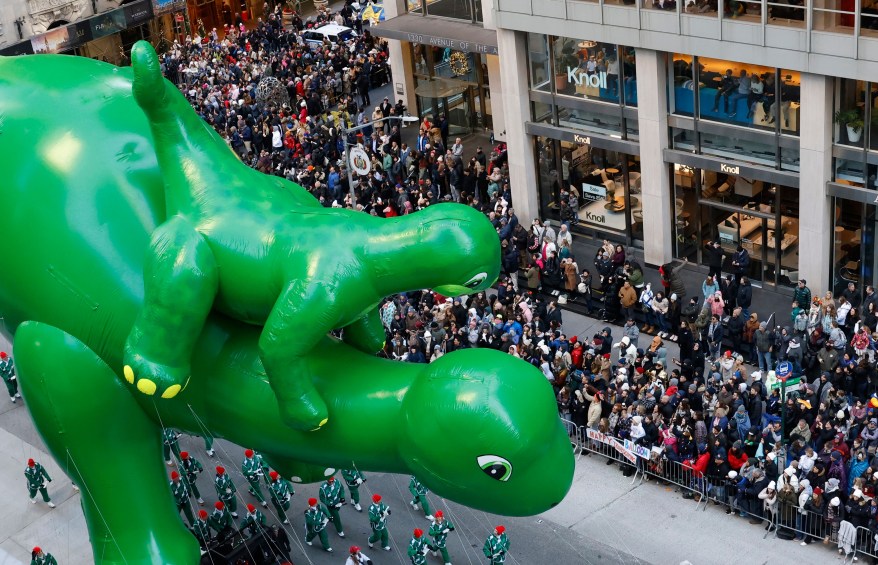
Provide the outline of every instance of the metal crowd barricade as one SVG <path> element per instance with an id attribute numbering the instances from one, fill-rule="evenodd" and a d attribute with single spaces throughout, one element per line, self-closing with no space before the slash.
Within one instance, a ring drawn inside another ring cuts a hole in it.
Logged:
<path id="1" fill-rule="evenodd" d="M 693 498 L 698 497 L 695 510 L 704 503 L 702 510 L 706 510 L 707 504 L 707 478 L 698 474 L 693 469 L 686 467 L 682 462 L 666 459 L 662 453 L 654 452 L 653 456 L 645 465 L 642 479 L 648 480 L 652 477 L 675 485 L 678 492 L 691 493 Z"/>
<path id="2" fill-rule="evenodd" d="M 856 528 L 856 542 L 852 554 L 844 556 L 846 563 L 849 556 L 852 562 L 864 556 L 870 556 L 872 563 L 878 563 L 878 532 L 872 530 L 867 527 L 861 526 Z"/>
<path id="3" fill-rule="evenodd" d="M 581 428 L 569 419 L 561 418 L 561 421 L 564 425 L 571 442 L 572 447 L 574 452 L 577 456 L 577 461 L 581 458 L 583 450 L 583 445 Z"/>

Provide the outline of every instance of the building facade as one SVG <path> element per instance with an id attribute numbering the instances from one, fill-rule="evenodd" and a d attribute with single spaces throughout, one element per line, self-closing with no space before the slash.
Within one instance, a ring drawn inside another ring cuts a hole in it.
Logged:
<path id="1" fill-rule="evenodd" d="M 479 26 L 497 48 L 497 72 L 484 95 L 503 115 L 483 122 L 508 144 L 515 208 L 520 218 L 561 219 L 562 191 L 572 186 L 579 194 L 576 231 L 597 238 L 608 237 L 642 249 L 647 264 L 658 265 L 677 258 L 700 264 L 705 242 L 718 240 L 729 255 L 740 245 L 751 255 L 750 277 L 758 284 L 784 290 L 803 278 L 816 288 L 875 283 L 878 155 L 878 4 L 848 0 L 594 0 L 485 0 L 479 18 L 452 24 L 439 5 L 452 0 L 441 0 L 423 5 L 397 5 L 399 19 L 380 24 L 411 35 L 388 33 L 401 65 L 394 65 L 394 80 L 400 93 L 423 88 L 413 78 L 423 50 L 433 55 L 426 62 L 449 61 L 457 45 Z M 443 106 L 422 102 L 418 94 L 408 99 L 423 115 Z M 415 16 L 432 23 L 414 25 Z"/>
<path id="2" fill-rule="evenodd" d="M 200 30 L 207 31 L 240 21 L 247 21 L 261 17 L 266 4 L 264 0 L 5 0 L 0 3 L 0 55 L 17 55 L 37 53 L 55 53 L 72 54 L 104 60 L 116 64 L 125 64 L 131 46 L 138 40 L 145 39 L 160 47 L 162 40 L 168 45 L 175 39 L 182 41 L 186 35 Z"/>

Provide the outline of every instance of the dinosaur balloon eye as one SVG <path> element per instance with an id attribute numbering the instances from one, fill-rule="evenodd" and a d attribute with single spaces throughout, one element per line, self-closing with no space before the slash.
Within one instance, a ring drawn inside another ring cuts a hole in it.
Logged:
<path id="1" fill-rule="evenodd" d="M 494 455 L 484 455 L 477 458 L 477 463 L 485 474 L 492 478 L 502 482 L 508 481 L 512 473 L 512 465 L 504 458 Z"/>
<path id="2" fill-rule="evenodd" d="M 476 288 L 485 281 L 487 277 L 487 273 L 483 272 L 474 276 L 468 281 L 463 285 L 469 288 Z"/>

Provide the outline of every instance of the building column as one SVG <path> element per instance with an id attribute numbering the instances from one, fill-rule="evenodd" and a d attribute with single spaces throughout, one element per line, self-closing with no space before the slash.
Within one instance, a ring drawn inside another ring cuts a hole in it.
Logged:
<path id="1" fill-rule="evenodd" d="M 388 39 L 389 63 L 391 67 L 391 80 L 393 88 L 392 102 L 402 99 L 411 114 L 417 116 L 417 103 L 415 91 L 414 69 L 412 64 L 411 47 L 409 43 L 394 39 Z M 389 20 L 406 12 L 405 0 L 384 0 L 385 20 Z"/>
<path id="2" fill-rule="evenodd" d="M 502 101 L 502 82 L 499 55 L 486 55 L 486 60 L 488 79 L 490 86 L 490 95 L 492 122 L 492 129 L 496 140 L 507 141 L 505 133 L 506 129 L 505 112 Z M 483 27 L 487 29 L 496 30 L 493 0 L 481 0 L 483 19 Z"/>
<path id="3" fill-rule="evenodd" d="M 530 120 L 530 105 L 528 97 L 528 78 L 525 33 L 504 29 L 497 29 L 500 78 L 497 85 L 491 80 L 492 99 L 494 103 L 501 102 L 505 119 L 505 136 L 508 154 L 508 162 L 512 196 L 512 204 L 518 218 L 525 225 L 529 225 L 531 219 L 539 217 L 538 186 L 533 148 L 533 137 L 525 132 L 525 122 Z M 495 127 L 496 135 L 502 132 Z"/>
<path id="4" fill-rule="evenodd" d="M 636 52 L 638 114 L 641 170 L 641 195 L 643 215 L 644 263 L 651 265 L 659 265 L 669 262 L 673 256 L 673 234 L 674 218 L 670 195 L 671 189 L 668 165 L 664 161 L 663 152 L 668 146 L 667 79 L 664 53 L 638 48 Z"/>
<path id="5" fill-rule="evenodd" d="M 824 288 L 831 288 L 830 273 L 832 230 L 831 198 L 826 194 L 826 183 L 832 179 L 832 129 L 833 79 L 825 76 L 801 73 L 801 81 L 799 215 L 799 280 L 804 279 L 815 295 Z"/>

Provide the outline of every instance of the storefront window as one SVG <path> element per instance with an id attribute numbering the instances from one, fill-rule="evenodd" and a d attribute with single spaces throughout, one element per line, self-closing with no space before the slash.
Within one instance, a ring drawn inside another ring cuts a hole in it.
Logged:
<path id="1" fill-rule="evenodd" d="M 836 198 L 833 237 L 833 287 L 838 292 L 844 290 L 849 282 L 853 282 L 860 288 L 865 274 L 862 253 L 864 217 L 864 208 L 876 208 L 855 201 Z M 872 284 L 872 273 L 874 266 L 874 243 L 871 243 L 872 255 L 868 261 L 868 280 L 863 284 Z"/>
<path id="2" fill-rule="evenodd" d="M 791 287 L 798 279 L 798 229 L 799 196 L 797 188 L 776 185 L 742 175 L 674 164 L 675 256 L 695 262 L 702 260 L 705 245 L 718 241 L 727 257 L 723 272 L 732 272 L 731 257 L 741 247 L 750 255 L 750 267 L 747 274 L 751 280 Z"/>
<path id="3" fill-rule="evenodd" d="M 807 6 L 804 1 L 789 2 L 785 0 L 770 0 L 767 2 L 769 14 L 768 25 L 779 25 L 791 27 L 804 27 Z"/>
<path id="4" fill-rule="evenodd" d="M 550 70 L 548 54 L 548 39 L 546 35 L 530 33 L 528 35 L 528 55 L 531 89 L 542 91 L 550 92 Z"/>
<path id="5" fill-rule="evenodd" d="M 627 234 L 633 239 L 642 239 L 642 222 L 641 183 L 639 157 L 570 142 L 537 137 L 537 143 L 541 213 L 545 217 L 560 221 L 569 220 L 575 230 L 587 229 L 602 232 L 614 232 L 618 235 Z"/>
<path id="6" fill-rule="evenodd" d="M 483 20 L 480 0 L 425 0 L 406 0 L 408 12 L 424 14 L 435 16 L 481 23 Z"/>
<path id="7" fill-rule="evenodd" d="M 833 117 L 836 127 L 836 143 L 860 147 L 866 146 L 863 139 L 866 133 L 873 134 L 878 129 L 872 122 L 878 121 L 872 116 L 878 114 L 878 112 L 873 112 L 878 95 L 878 84 L 851 79 L 837 79 L 835 110 Z M 866 124 L 871 124 L 867 129 Z"/>

